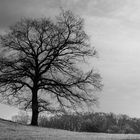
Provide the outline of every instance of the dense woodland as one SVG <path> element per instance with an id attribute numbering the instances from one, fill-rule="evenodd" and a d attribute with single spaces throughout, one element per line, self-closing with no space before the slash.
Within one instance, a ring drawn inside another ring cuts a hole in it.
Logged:
<path id="1" fill-rule="evenodd" d="M 44 127 L 51 128 L 61 129 L 73 131 L 84 132 L 93 132 L 112 133 L 140 133 L 140 119 L 136 118 L 130 118 L 129 116 L 125 115 L 116 115 L 112 113 L 103 113 L 99 112 L 101 113 L 80 113 L 82 114 L 67 113 L 59 115 L 56 115 L 49 117 L 44 116 L 40 116 L 39 121 L 39 125 Z M 27 114 L 23 114 L 23 113 L 16 116 L 13 116 L 12 119 L 14 121 L 22 123 L 28 123 L 29 121 L 29 117 Z"/>

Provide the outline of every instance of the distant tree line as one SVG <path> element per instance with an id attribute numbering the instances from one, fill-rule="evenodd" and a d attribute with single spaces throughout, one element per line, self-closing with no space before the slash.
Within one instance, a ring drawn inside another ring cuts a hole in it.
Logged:
<path id="1" fill-rule="evenodd" d="M 99 112 L 97 113 L 78 113 L 80 114 L 73 113 L 69 113 L 59 114 L 47 117 L 48 116 L 40 116 L 39 119 L 39 126 L 50 128 L 61 129 L 73 131 L 84 132 L 92 132 L 111 133 L 140 133 L 140 119 L 136 118 L 132 118 L 126 115 L 121 115 L 123 114 L 118 115 L 111 113 L 105 113 Z M 12 120 L 23 124 L 28 124 L 30 119 L 30 117 L 25 113 L 21 113 L 21 112 L 17 115 L 12 117 Z"/>
<path id="2" fill-rule="evenodd" d="M 72 131 L 87 132 L 93 132 L 112 133 L 140 133 L 140 119 L 136 118 L 131 118 L 126 115 L 116 115 L 112 113 L 91 113 L 79 114 L 75 114 L 65 113 L 67 114 L 60 115 L 56 115 L 52 117 L 46 118 L 48 117 L 40 117 L 39 121 L 39 125 L 44 127 L 60 129 L 68 130 Z"/>
<path id="3" fill-rule="evenodd" d="M 31 118 L 28 114 L 28 113 L 24 111 L 20 111 L 20 112 L 17 113 L 19 114 L 12 116 L 12 121 L 22 124 L 29 124 L 31 119 Z"/>

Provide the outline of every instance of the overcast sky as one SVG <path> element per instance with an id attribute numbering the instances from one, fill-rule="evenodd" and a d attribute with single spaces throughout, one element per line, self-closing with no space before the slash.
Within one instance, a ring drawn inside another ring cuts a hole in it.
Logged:
<path id="1" fill-rule="evenodd" d="M 60 7 L 71 10 L 76 14 L 78 14 L 85 19 L 85 29 L 90 37 L 91 43 L 97 50 L 99 54 L 99 58 L 95 60 L 90 60 L 91 67 L 95 67 L 100 73 L 103 79 L 104 86 L 103 91 L 98 95 L 100 96 L 99 100 L 100 104 L 96 111 L 111 112 L 125 114 L 129 115 L 133 117 L 140 117 L 140 0 L 0 0 L 0 32 L 7 28 L 7 26 L 11 24 L 22 17 L 36 17 L 53 16 L 57 15 L 60 10 Z M 0 117 L 7 118 L 16 113 L 17 111 L 16 109 L 0 104 Z"/>

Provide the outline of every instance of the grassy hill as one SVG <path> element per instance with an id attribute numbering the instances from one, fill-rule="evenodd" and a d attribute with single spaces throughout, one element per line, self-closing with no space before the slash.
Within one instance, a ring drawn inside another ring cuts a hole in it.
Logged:
<path id="1" fill-rule="evenodd" d="M 121 139 L 126 140 L 130 139 L 133 140 L 140 140 L 140 135 L 136 135 L 128 134 L 129 135 L 123 134 L 112 134 L 94 133 L 86 133 L 80 132 L 82 133 L 77 132 L 73 132 L 62 130 L 45 128 L 28 126 L 23 125 L 9 121 L 1 119 L 0 120 L 0 140 L 123 140 Z"/>

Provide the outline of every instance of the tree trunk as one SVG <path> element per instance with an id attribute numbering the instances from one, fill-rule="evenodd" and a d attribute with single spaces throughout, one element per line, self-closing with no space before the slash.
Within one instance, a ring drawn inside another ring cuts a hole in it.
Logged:
<path id="1" fill-rule="evenodd" d="M 38 91 L 35 87 L 33 91 L 32 89 L 32 116 L 31 125 L 36 126 L 38 126 L 38 113 L 39 115 L 38 110 L 38 102 L 37 91 Z"/>

